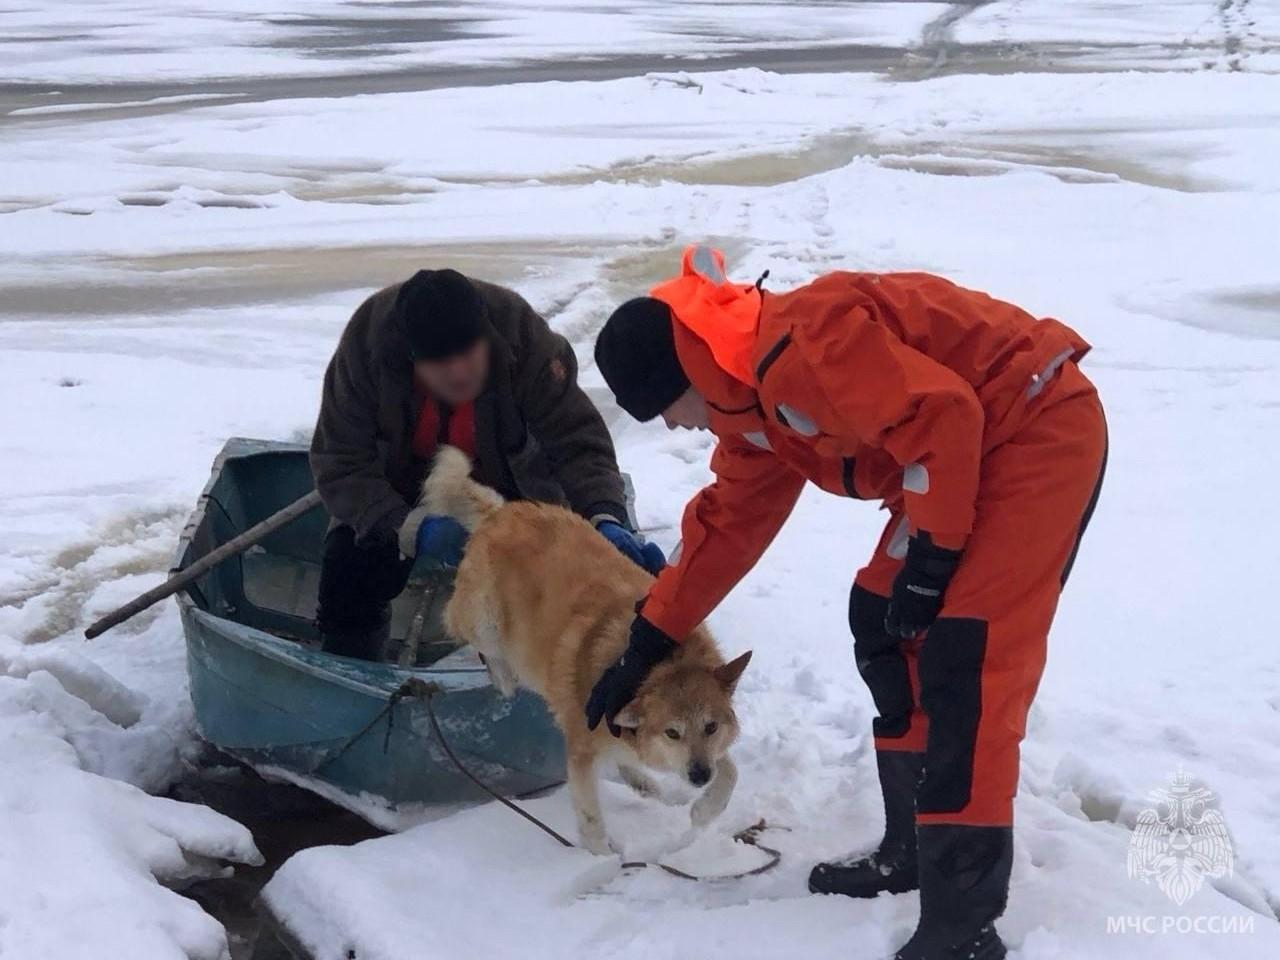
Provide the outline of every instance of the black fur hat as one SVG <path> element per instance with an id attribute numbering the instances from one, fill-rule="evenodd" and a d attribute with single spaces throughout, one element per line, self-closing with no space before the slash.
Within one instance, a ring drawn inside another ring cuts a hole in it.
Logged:
<path id="1" fill-rule="evenodd" d="M 411 357 L 415 360 L 438 360 L 461 353 L 487 334 L 488 325 L 484 300 L 469 279 L 453 269 L 420 270 L 401 286 L 395 305 L 396 315 L 408 341 Z"/>
<path id="2" fill-rule="evenodd" d="M 691 385 L 679 362 L 674 340 L 673 319 L 669 308 L 663 301 L 650 297 L 639 297 L 626 302 L 615 310 L 600 332 L 595 347 L 596 363 L 620 406 L 640 422 L 651 420 L 677 400 Z"/>

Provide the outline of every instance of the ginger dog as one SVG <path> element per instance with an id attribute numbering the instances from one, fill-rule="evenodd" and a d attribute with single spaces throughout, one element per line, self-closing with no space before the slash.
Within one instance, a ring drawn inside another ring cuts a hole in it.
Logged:
<path id="1" fill-rule="evenodd" d="M 470 479 L 471 463 L 460 450 L 443 446 L 424 485 L 421 504 L 404 524 L 407 530 L 427 514 L 452 516 L 472 533 L 445 614 L 445 627 L 454 638 L 470 643 L 483 656 L 496 688 L 509 697 L 520 684 L 544 698 L 566 739 L 570 790 L 583 846 L 596 854 L 611 850 L 598 799 L 598 766 L 605 759 L 616 761 L 625 782 L 644 795 L 657 791 L 645 769 L 675 773 L 702 790 L 689 811 L 693 825 L 702 826 L 726 808 L 738 776 L 727 750 L 739 732 L 730 697 L 751 656 L 750 651 L 725 664 L 705 626 L 694 629 L 670 660 L 655 667 L 630 705 L 616 719 L 622 737 L 612 737 L 605 724 L 589 732 L 583 713 L 592 685 L 625 648 L 637 601 L 645 596 L 653 578 L 621 554 L 584 519 L 564 508 L 531 502 L 506 502 L 497 492 Z"/>

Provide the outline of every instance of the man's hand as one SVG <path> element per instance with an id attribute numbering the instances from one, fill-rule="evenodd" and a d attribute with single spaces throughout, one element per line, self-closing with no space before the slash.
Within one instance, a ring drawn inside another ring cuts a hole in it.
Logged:
<path id="1" fill-rule="evenodd" d="M 423 514 L 419 509 L 410 514 L 400 531 L 399 538 L 400 553 L 406 558 L 424 556 L 448 566 L 456 567 L 460 564 L 468 537 L 466 529 L 451 517 Z"/>
<path id="2" fill-rule="evenodd" d="M 614 520 L 602 520 L 596 524 L 596 529 L 622 553 L 635 563 L 653 575 L 657 575 L 666 564 L 666 559 L 661 549 L 654 543 L 641 541 L 636 535 Z"/>
<path id="3" fill-rule="evenodd" d="M 632 622 L 628 647 L 620 657 L 606 669 L 592 690 L 585 709 L 588 729 L 594 730 L 603 718 L 614 737 L 620 736 L 621 730 L 614 722 L 614 718 L 631 702 L 653 667 L 673 654 L 678 645 L 669 637 L 638 614 Z"/>
<path id="4" fill-rule="evenodd" d="M 903 568 L 895 578 L 885 620 L 885 631 L 892 637 L 910 638 L 928 629 L 936 619 L 943 603 L 943 595 L 960 561 L 961 552 L 936 546 L 927 532 L 922 532 L 910 540 Z"/>

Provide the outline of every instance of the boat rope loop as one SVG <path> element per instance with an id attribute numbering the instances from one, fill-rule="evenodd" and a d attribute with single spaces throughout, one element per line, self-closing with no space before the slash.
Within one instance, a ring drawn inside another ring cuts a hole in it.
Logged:
<path id="1" fill-rule="evenodd" d="M 487 785 L 467 767 L 451 748 L 434 711 L 433 696 L 443 691 L 437 684 L 411 676 L 392 695 L 387 705 L 362 732 L 366 731 L 386 714 L 388 721 L 384 752 L 389 744 L 392 726 L 393 708 L 403 699 L 421 700 L 425 705 L 432 732 L 443 752 L 459 772 L 486 794 L 542 831 L 566 848 L 576 848 L 575 844 L 543 821 Z M 758 849 L 768 857 L 763 864 L 753 869 L 731 874 L 715 875 L 695 875 L 661 862 L 635 861 L 624 861 L 621 866 L 625 870 L 656 867 L 673 876 L 692 881 L 716 882 L 740 879 L 765 873 L 775 868 L 781 861 L 782 853 L 759 842 L 759 835 L 769 828 L 764 819 L 735 834 L 733 840 Z"/>

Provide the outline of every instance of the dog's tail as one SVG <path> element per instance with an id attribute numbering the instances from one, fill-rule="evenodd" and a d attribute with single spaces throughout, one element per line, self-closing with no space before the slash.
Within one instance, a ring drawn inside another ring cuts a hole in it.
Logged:
<path id="1" fill-rule="evenodd" d="M 472 464 L 467 455 L 456 447 L 444 445 L 437 451 L 433 465 L 423 485 L 422 506 L 428 514 L 448 516 L 456 520 L 471 533 L 489 516 L 506 502 L 498 492 L 471 479 Z"/>

